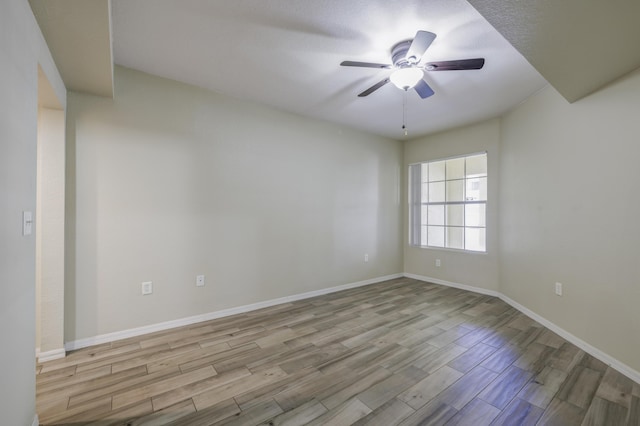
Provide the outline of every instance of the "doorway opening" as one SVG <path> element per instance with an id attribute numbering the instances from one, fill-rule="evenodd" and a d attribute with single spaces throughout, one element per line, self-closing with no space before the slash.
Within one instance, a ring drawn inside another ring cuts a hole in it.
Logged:
<path id="1" fill-rule="evenodd" d="M 36 212 L 35 217 L 36 259 L 36 355 L 39 362 L 65 357 L 64 340 L 64 316 L 65 196 L 65 115 L 64 110 L 42 68 L 38 64 L 38 90 Z"/>

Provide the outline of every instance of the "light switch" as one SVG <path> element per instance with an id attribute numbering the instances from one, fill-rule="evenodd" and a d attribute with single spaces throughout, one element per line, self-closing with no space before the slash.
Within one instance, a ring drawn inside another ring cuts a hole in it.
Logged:
<path id="1" fill-rule="evenodd" d="M 28 211 L 24 211 L 23 214 L 23 236 L 28 236 L 32 234 L 33 222 L 33 217 L 32 212 Z"/>

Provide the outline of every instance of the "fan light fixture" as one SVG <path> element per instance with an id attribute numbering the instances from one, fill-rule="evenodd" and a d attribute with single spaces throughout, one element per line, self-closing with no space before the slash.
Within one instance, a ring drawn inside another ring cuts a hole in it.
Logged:
<path id="1" fill-rule="evenodd" d="M 420 69 L 411 67 L 407 67 L 398 69 L 391 74 L 389 78 L 392 83 L 398 88 L 406 91 L 414 87 L 423 77 L 423 71 Z"/>
<path id="2" fill-rule="evenodd" d="M 435 33 L 419 30 L 413 40 L 405 40 L 395 44 L 391 50 L 391 64 L 350 61 L 343 61 L 339 65 L 350 67 L 358 67 L 393 70 L 391 75 L 376 83 L 372 86 L 357 95 L 364 98 L 390 82 L 400 89 L 406 91 L 413 88 L 422 100 L 434 95 L 434 91 L 424 79 L 424 71 L 430 71 L 477 70 L 482 69 L 485 62 L 484 58 L 463 59 L 444 61 L 421 63 L 423 56 L 436 37 Z"/>

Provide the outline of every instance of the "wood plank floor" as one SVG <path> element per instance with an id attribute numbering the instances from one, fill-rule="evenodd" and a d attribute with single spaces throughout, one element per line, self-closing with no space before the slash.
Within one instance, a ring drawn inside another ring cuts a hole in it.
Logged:
<path id="1" fill-rule="evenodd" d="M 453 288 L 403 278 L 251 312 L 75 351 L 65 358 L 37 365 L 37 411 L 42 425 L 351 425 L 413 425 L 424 424 L 469 425 L 640 425 L 640 386 L 498 299 Z"/>

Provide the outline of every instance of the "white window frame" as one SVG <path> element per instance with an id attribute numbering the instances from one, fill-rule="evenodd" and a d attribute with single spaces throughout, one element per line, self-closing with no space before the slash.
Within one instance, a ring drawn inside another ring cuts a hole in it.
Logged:
<path id="1" fill-rule="evenodd" d="M 485 156 L 488 169 L 488 153 L 484 151 L 464 155 L 437 159 L 428 161 L 410 164 L 408 170 L 409 234 L 408 239 L 411 246 L 435 249 L 452 250 L 473 253 L 487 253 L 487 228 L 486 217 L 488 197 L 488 187 L 485 199 L 468 199 L 466 195 L 466 188 L 464 194 L 464 200 L 451 201 L 446 199 L 446 195 L 444 201 L 431 201 L 422 199 L 425 193 L 422 185 L 444 182 L 445 188 L 444 193 L 448 195 L 447 188 L 448 184 L 461 180 L 465 180 L 465 188 L 467 179 L 478 179 L 485 178 L 488 186 L 488 170 L 484 174 L 476 175 L 467 175 L 466 160 L 473 157 Z M 449 206 L 457 206 L 463 206 L 462 225 L 451 225 L 447 223 L 448 218 L 446 214 L 442 225 L 433 225 L 434 228 L 443 227 L 444 241 L 441 245 L 430 245 L 428 236 L 424 245 L 423 226 L 428 230 L 429 224 L 429 219 L 423 224 L 425 216 L 422 209 L 431 206 L 444 206 L 443 210 L 447 211 Z M 445 179 L 430 181 L 428 177 L 425 181 L 422 177 L 423 165 L 442 162 L 455 159 L 465 159 L 465 166 L 463 178 L 447 179 L 445 162 Z M 466 218 L 467 205 L 484 205 L 484 226 L 468 225 Z M 480 229 L 484 232 L 484 249 L 474 249 L 472 244 L 467 245 L 466 236 L 467 230 Z M 462 228 L 462 247 L 448 247 L 447 232 L 454 228 Z"/>

